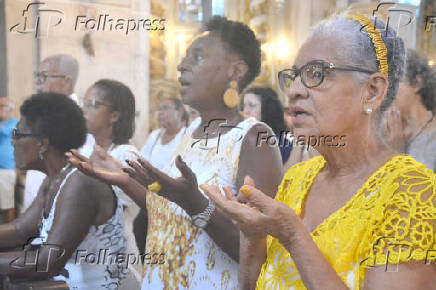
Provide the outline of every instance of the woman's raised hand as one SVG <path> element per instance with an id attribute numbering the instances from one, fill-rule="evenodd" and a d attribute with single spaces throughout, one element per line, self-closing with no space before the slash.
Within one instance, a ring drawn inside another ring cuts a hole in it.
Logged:
<path id="1" fill-rule="evenodd" d="M 235 196 L 231 188 L 224 186 L 225 197 L 222 195 L 218 187 L 203 183 L 200 187 L 210 198 L 215 205 L 226 215 L 233 220 L 235 224 L 242 232 L 247 239 L 254 241 L 264 238 L 268 235 L 274 236 L 279 239 L 285 239 L 284 233 L 289 231 L 284 231 L 286 227 L 290 226 L 297 216 L 293 210 L 286 205 L 271 198 L 256 188 L 253 180 L 247 176 L 244 180 L 244 185 L 239 189 L 239 194 Z"/>
<path id="2" fill-rule="evenodd" d="M 384 138 L 388 146 L 395 150 L 399 152 L 405 152 L 406 141 L 406 136 L 405 136 L 401 118 L 401 113 L 398 108 L 393 105 L 386 110 L 382 125 Z"/>
<path id="3" fill-rule="evenodd" d="M 169 200 L 175 202 L 184 208 L 183 203 L 189 203 L 189 198 L 192 197 L 194 192 L 199 193 L 197 180 L 195 175 L 182 159 L 179 155 L 174 162 L 181 173 L 181 176 L 177 178 L 172 178 L 154 167 L 144 159 L 138 155 L 137 161 L 127 160 L 126 161 L 131 168 L 124 168 L 123 171 L 127 173 L 134 179 L 142 185 L 146 187 L 156 182 L 159 183 L 160 187 L 156 193 L 164 197 Z"/>
<path id="4" fill-rule="evenodd" d="M 129 175 L 123 171 L 123 165 L 107 153 L 104 149 L 95 144 L 93 153 L 89 159 L 80 154 L 77 150 L 74 149 L 66 153 L 68 160 L 73 166 L 77 168 L 82 172 L 87 175 L 95 178 L 112 185 L 122 186 L 126 184 L 129 179 Z"/>

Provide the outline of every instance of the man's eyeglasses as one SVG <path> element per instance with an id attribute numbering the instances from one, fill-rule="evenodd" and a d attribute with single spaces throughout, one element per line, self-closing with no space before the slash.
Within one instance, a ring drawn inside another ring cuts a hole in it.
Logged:
<path id="1" fill-rule="evenodd" d="M 164 112 L 167 111 L 175 110 L 175 108 L 170 106 L 160 106 L 155 110 L 160 111 Z"/>
<path id="2" fill-rule="evenodd" d="M 66 75 L 50 75 L 43 71 L 44 72 L 38 72 L 34 73 L 36 79 L 37 79 L 39 83 L 44 83 L 46 82 L 48 78 L 65 78 L 68 76 Z"/>
<path id="3" fill-rule="evenodd" d="M 12 132 L 12 138 L 13 140 L 17 140 L 22 138 L 31 137 L 41 137 L 41 135 L 40 134 L 26 133 L 21 133 L 17 130 L 19 129 L 13 129 Z"/>
<path id="4" fill-rule="evenodd" d="M 343 67 L 338 67 L 331 63 L 323 61 L 311 61 L 300 68 L 286 69 L 279 72 L 278 75 L 280 89 L 283 91 L 290 88 L 292 84 L 299 75 L 302 82 L 305 87 L 310 88 L 319 86 L 323 81 L 327 70 L 353 71 L 366 73 L 371 74 L 375 73 L 375 72 L 351 66 Z"/>
<path id="5" fill-rule="evenodd" d="M 83 108 L 90 109 L 96 109 L 101 106 L 106 106 L 111 108 L 114 107 L 110 104 L 106 104 L 108 103 L 101 102 L 95 99 L 90 99 L 92 100 L 83 100 Z"/>

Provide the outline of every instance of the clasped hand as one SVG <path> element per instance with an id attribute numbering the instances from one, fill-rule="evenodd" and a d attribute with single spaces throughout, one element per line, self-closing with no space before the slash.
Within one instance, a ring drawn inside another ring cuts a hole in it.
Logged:
<path id="1" fill-rule="evenodd" d="M 298 218 L 293 210 L 286 205 L 271 198 L 256 188 L 253 180 L 247 176 L 244 180 L 244 185 L 241 187 L 237 196 L 235 196 L 231 188 L 224 186 L 225 197 L 222 195 L 218 187 L 203 183 L 200 187 L 211 199 L 219 210 L 232 220 L 248 240 L 253 241 L 264 239 L 267 234 L 277 238 L 281 241 L 288 239 L 291 232 L 292 234 L 292 225 Z"/>

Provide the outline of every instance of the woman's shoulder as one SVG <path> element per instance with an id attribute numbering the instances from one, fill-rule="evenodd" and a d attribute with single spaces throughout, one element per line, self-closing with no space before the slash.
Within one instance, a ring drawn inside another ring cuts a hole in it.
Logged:
<path id="1" fill-rule="evenodd" d="M 394 263 L 425 260 L 429 250 L 435 251 L 436 245 L 434 241 L 434 236 L 436 232 L 436 177 L 434 173 L 408 155 L 401 155 L 393 158 L 388 162 L 383 170 L 379 172 L 380 180 L 374 183 L 380 191 L 379 195 L 374 197 L 379 205 L 374 207 L 371 217 L 373 221 L 368 224 L 367 231 L 369 235 L 362 245 L 364 256 L 368 257 L 363 265 L 368 266 L 383 265 L 388 261 Z"/>
<path id="2" fill-rule="evenodd" d="M 66 180 L 62 190 L 65 190 L 69 192 L 73 192 L 73 194 L 77 196 L 81 195 L 88 196 L 94 196 L 94 193 L 98 192 L 103 191 L 111 192 L 111 189 L 106 184 L 79 171 L 80 170 L 72 169 L 75 171 L 70 173 L 68 180 Z"/>
<path id="3" fill-rule="evenodd" d="M 386 181 L 390 183 L 395 183 L 408 184 L 410 188 L 410 186 L 415 185 L 422 184 L 422 182 L 428 182 L 435 186 L 436 177 L 435 173 L 429 169 L 423 164 L 415 160 L 412 156 L 408 155 L 399 155 L 394 157 L 386 164 L 385 169 L 386 172 L 391 172 L 391 178 L 385 177 Z"/>
<path id="4" fill-rule="evenodd" d="M 161 133 L 164 129 L 163 128 L 159 128 L 157 129 L 156 129 L 151 132 L 150 133 L 148 139 L 147 137 L 147 142 L 149 142 L 149 140 L 155 140 Z"/>
<path id="5" fill-rule="evenodd" d="M 111 156 L 120 162 L 125 163 L 126 158 L 127 159 L 137 159 L 139 155 L 139 153 L 137 149 L 134 145 L 128 144 L 120 144 L 122 145 L 118 145 L 112 150 L 109 153 Z"/>

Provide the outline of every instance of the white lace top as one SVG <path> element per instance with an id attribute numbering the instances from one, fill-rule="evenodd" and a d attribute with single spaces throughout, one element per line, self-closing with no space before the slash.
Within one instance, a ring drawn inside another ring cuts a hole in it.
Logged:
<path id="1" fill-rule="evenodd" d="M 126 252 L 126 240 L 123 234 L 124 230 L 124 224 L 122 208 L 119 202 L 118 202 L 115 214 L 103 224 L 98 226 L 91 226 L 88 233 L 67 262 L 64 269 L 69 273 L 64 276 L 60 275 L 53 279 L 66 281 L 70 289 L 85 289 L 89 290 L 102 289 L 119 289 L 120 281 L 129 274 L 129 270 L 124 267 L 125 265 L 115 263 L 117 254 Z M 64 185 L 68 179 L 77 169 L 73 169 L 63 180 L 53 201 L 53 204 L 47 218 L 42 215 L 40 233 L 40 237 L 32 242 L 33 245 L 40 245 L 46 242 L 53 223 L 57 201 Z"/>
<path id="2" fill-rule="evenodd" d="M 206 232 L 193 226 L 190 217 L 177 205 L 153 193 L 148 193 L 147 198 L 148 222 L 147 253 L 158 255 L 157 263 L 150 263 L 145 266 L 145 275 L 141 289 L 238 289 L 238 264 L 216 245 Z M 237 126 L 218 138 L 198 140 L 192 138 L 192 134 L 187 134 L 182 141 L 176 153 L 180 155 L 197 176 L 198 184 L 206 183 L 223 186 L 224 185 L 232 187 L 236 193 L 236 179 L 238 170 L 240 150 L 244 138 L 249 129 L 258 123 L 254 118 L 250 118 L 240 122 Z M 166 171 L 172 177 L 181 176 L 173 161 Z M 198 127 L 198 123 L 193 125 Z M 190 132 L 195 131 L 190 128 Z"/>

